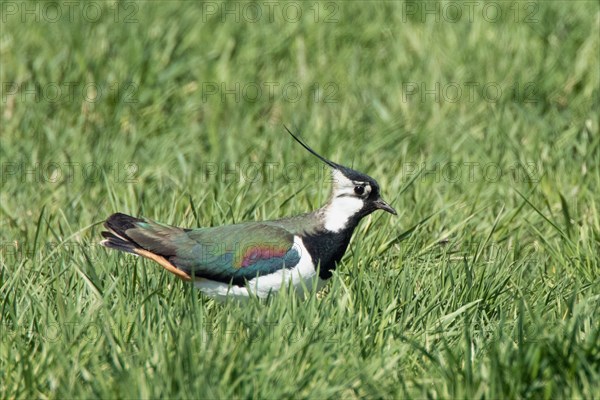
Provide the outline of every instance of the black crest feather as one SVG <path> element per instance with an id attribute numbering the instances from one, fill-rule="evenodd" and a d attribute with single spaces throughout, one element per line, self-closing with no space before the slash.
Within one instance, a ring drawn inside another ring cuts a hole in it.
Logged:
<path id="1" fill-rule="evenodd" d="M 363 181 L 370 182 L 372 185 L 377 186 L 377 184 L 374 179 L 365 174 L 360 172 L 336 163 L 329 160 L 319 154 L 306 144 L 285 125 L 284 127 L 294 140 L 300 144 L 304 148 L 312 154 L 328 165 L 334 169 L 338 170 L 345 176 L 349 179 L 355 181 Z"/>

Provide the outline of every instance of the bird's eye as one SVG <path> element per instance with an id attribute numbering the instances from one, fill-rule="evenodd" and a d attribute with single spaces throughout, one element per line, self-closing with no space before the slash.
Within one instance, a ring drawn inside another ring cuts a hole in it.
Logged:
<path id="1" fill-rule="evenodd" d="M 364 194 L 364 192 L 365 188 L 362 186 L 355 186 L 354 189 L 355 194 L 360 196 Z"/>

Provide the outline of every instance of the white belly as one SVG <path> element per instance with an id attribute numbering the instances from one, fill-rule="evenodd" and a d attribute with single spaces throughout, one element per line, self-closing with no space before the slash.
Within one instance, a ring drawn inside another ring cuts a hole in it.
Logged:
<path id="1" fill-rule="evenodd" d="M 300 254 L 300 260 L 297 265 L 290 269 L 284 268 L 273 273 L 255 278 L 249 280 L 246 286 L 242 287 L 205 279 L 197 279 L 194 283 L 195 287 L 200 290 L 208 296 L 223 301 L 228 298 L 241 299 L 246 299 L 252 295 L 263 298 L 275 293 L 281 289 L 287 289 L 288 285 L 291 285 L 299 296 L 303 298 L 313 290 L 315 283 L 317 292 L 324 286 L 326 282 L 317 276 L 312 259 L 308 251 L 304 245 L 300 237 L 294 235 L 294 246 Z"/>

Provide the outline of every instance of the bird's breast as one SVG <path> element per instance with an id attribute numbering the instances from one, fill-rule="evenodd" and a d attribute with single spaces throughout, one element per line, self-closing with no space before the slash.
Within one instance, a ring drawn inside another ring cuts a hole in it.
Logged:
<path id="1" fill-rule="evenodd" d="M 332 271 L 335 270 L 336 265 L 344 255 L 353 232 L 353 229 L 346 229 L 338 232 L 326 231 L 311 235 L 304 236 L 303 241 L 316 267 L 319 266 L 319 277 L 322 279 L 329 279 L 332 275 Z"/>

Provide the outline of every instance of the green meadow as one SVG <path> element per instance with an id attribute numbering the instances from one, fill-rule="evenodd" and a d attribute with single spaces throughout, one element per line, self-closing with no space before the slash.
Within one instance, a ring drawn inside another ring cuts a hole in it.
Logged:
<path id="1" fill-rule="evenodd" d="M 1 111 L 0 294 L 0 398 L 41 398 L 594 398 L 600 393 L 600 9 L 598 1 L 404 2 L 400 1 L 304 2 L 35 2 L 0 2 Z M 149 261 L 99 247 L 102 220 L 118 211 L 184 227 L 203 227 L 290 216 L 317 208 L 327 200 L 330 184 L 327 169 L 286 135 L 284 123 L 327 158 L 369 174 L 379 182 L 383 197 L 398 210 L 398 217 L 378 211 L 360 223 L 345 256 L 325 289 L 301 301 L 288 289 L 265 300 L 217 303 Z"/>

